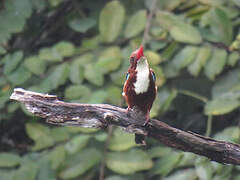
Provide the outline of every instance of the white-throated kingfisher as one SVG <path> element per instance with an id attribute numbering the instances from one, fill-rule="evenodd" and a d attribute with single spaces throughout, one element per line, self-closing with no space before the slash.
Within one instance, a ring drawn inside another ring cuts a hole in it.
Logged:
<path id="1" fill-rule="evenodd" d="M 151 108 L 156 96 L 157 91 L 157 87 L 155 84 L 156 77 L 153 71 L 149 66 L 146 58 L 143 53 L 143 46 L 140 46 L 140 48 L 133 52 L 130 57 L 130 64 L 123 89 L 123 93 L 122 94 L 125 98 L 126 101 L 128 105 L 128 110 L 133 108 L 134 107 L 135 107 L 144 113 L 146 120 L 144 124 L 145 125 L 148 123 L 150 118 L 149 115 Z"/>

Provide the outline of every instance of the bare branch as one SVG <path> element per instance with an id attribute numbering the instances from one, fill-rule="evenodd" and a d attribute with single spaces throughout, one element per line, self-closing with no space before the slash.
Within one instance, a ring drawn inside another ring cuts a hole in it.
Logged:
<path id="1" fill-rule="evenodd" d="M 222 141 L 219 141 L 193 133 L 180 130 L 170 126 L 158 120 L 152 119 L 147 127 L 143 126 L 144 120 L 143 115 L 135 110 L 129 112 L 124 109 L 114 106 L 106 104 L 85 104 L 67 103 L 58 100 L 56 96 L 55 96 L 32 92 L 17 88 L 11 96 L 10 98 L 25 104 L 26 108 L 35 115 L 46 118 L 46 122 L 61 125 L 74 125 L 84 127 L 106 128 L 110 125 L 116 125 L 124 128 L 128 132 L 143 135 L 157 139 L 160 142 L 166 145 L 183 151 L 192 152 L 199 155 L 205 156 L 214 161 L 222 163 L 240 165 L 240 145 Z"/>
<path id="2" fill-rule="evenodd" d="M 144 31 L 144 33 L 142 41 L 142 44 L 144 47 L 149 38 L 149 33 L 151 25 L 153 15 L 154 15 L 156 7 L 157 1 L 158 0 L 152 0 L 152 3 L 150 9 L 149 15 L 148 15 Z"/>

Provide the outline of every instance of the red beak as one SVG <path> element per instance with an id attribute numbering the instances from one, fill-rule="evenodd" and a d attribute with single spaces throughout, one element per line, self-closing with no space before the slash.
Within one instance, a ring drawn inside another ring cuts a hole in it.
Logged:
<path id="1" fill-rule="evenodd" d="M 138 60 L 143 56 L 144 56 L 143 52 L 144 48 L 142 45 L 139 47 L 140 48 L 135 51 L 136 53 L 136 59 Z"/>

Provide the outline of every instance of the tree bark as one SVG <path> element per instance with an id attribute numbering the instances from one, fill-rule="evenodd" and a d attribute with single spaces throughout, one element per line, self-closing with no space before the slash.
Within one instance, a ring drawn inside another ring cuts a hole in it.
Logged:
<path id="1" fill-rule="evenodd" d="M 88 128 L 105 128 L 111 125 L 121 126 L 126 132 L 138 134 L 142 136 L 151 137 L 168 146 L 174 148 L 184 151 L 190 152 L 207 157 L 211 160 L 221 163 L 240 165 L 240 145 L 223 141 L 219 141 L 190 132 L 186 132 L 168 125 L 167 124 L 152 118 L 147 126 L 143 126 L 145 119 L 143 115 L 136 109 L 129 111 L 125 109 L 107 104 L 86 104 L 68 103 L 58 100 L 56 96 L 38 93 L 24 90 L 25 89 L 16 88 L 10 98 L 14 100 L 19 101 L 25 105 L 28 111 L 39 117 L 46 118 L 46 122 L 59 125 L 73 125 Z"/>

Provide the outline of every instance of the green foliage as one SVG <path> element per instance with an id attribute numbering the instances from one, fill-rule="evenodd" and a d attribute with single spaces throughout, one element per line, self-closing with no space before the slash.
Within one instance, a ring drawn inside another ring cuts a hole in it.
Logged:
<path id="1" fill-rule="evenodd" d="M 147 139 L 147 147 L 141 147 L 135 144 L 134 135 L 125 132 L 118 128 L 114 128 L 111 137 L 103 130 L 74 127 L 57 127 L 41 122 L 39 118 L 33 116 L 21 105 L 8 99 L 14 87 L 20 87 L 35 91 L 58 95 L 59 99 L 72 102 L 85 103 L 106 103 L 126 107 L 122 98 L 122 89 L 129 64 L 129 56 L 141 43 L 144 32 L 148 29 L 146 36 L 144 54 L 147 58 L 150 66 L 155 72 L 157 78 L 158 94 L 152 109 L 150 116 L 182 129 L 204 134 L 208 128 L 212 137 L 217 139 L 240 143 L 240 132 L 238 127 L 240 98 L 240 71 L 239 67 L 240 53 L 240 35 L 239 29 L 240 21 L 239 0 L 228 1 L 224 0 L 159 0 L 155 6 L 155 12 L 150 23 L 149 15 L 153 0 L 123 1 L 118 0 L 106 1 L 98 1 L 76 0 L 72 1 L 58 0 L 41 1 L 37 0 L 5 0 L 0 3 L 0 144 L 0 180 L 10 180 L 23 179 L 30 180 L 99 179 L 100 163 L 105 161 L 105 179 L 110 180 L 133 180 L 137 179 L 184 180 L 218 180 L 239 179 L 240 168 L 236 166 L 224 165 L 210 161 L 195 154 L 177 151 L 161 145 L 152 139 Z M 212 119 L 212 129 L 207 124 L 207 119 Z"/>
<path id="2" fill-rule="evenodd" d="M 10 153 L 0 153 L 0 167 L 13 167 L 19 164 L 20 162 L 20 157 L 18 155 Z"/>
<path id="3" fill-rule="evenodd" d="M 88 31 L 90 29 L 96 25 L 96 20 L 92 18 L 84 18 L 82 19 L 74 19 L 69 22 L 69 25 L 74 31 L 84 33 Z"/>
<path id="4" fill-rule="evenodd" d="M 200 34 L 196 28 L 189 24 L 184 22 L 181 18 L 178 17 L 173 14 L 168 12 L 158 11 L 157 14 L 157 20 L 162 27 L 168 30 L 174 40 L 181 42 L 186 43 L 198 44 L 201 43 L 202 39 Z"/>
<path id="5" fill-rule="evenodd" d="M 146 11 L 144 10 L 139 10 L 139 11 L 135 13 L 135 14 L 131 16 L 127 23 L 124 33 L 124 34 L 126 38 L 130 38 L 135 36 L 137 35 L 144 30 L 145 25 L 146 21 Z M 134 28 L 133 26 L 134 24 Z"/>
<path id="6" fill-rule="evenodd" d="M 145 170 L 150 169 L 153 165 L 152 161 L 148 154 L 147 155 L 144 151 L 137 149 L 131 149 L 130 151 L 126 152 L 114 152 L 108 153 L 107 157 L 106 162 L 107 167 L 113 171 L 122 174 L 131 174 L 136 172 L 137 171 Z"/>
<path id="7" fill-rule="evenodd" d="M 65 165 L 64 169 L 60 172 L 59 176 L 64 179 L 70 179 L 78 176 L 81 175 L 88 170 L 98 163 L 99 163 L 101 156 L 100 152 L 95 149 L 89 148 L 75 155 L 70 157 L 65 163 Z"/>
<path id="8" fill-rule="evenodd" d="M 38 168 L 36 164 L 37 163 L 31 162 L 27 162 L 23 164 L 22 164 L 20 168 L 17 170 L 16 171 L 14 175 L 13 180 L 22 179 L 31 180 L 35 180 L 36 176 L 37 176 L 37 172 Z"/>
<path id="9" fill-rule="evenodd" d="M 113 137 L 112 137 L 108 148 L 113 151 L 123 151 L 131 148 L 135 146 L 136 145 L 135 142 L 135 136 L 132 134 L 130 134 L 126 133 L 118 128 L 114 131 Z"/>
<path id="10" fill-rule="evenodd" d="M 177 165 L 180 161 L 182 156 L 182 154 L 178 153 L 170 152 L 172 153 L 168 153 L 168 155 L 162 157 L 161 159 L 157 160 L 155 164 L 153 169 L 152 170 L 152 174 L 154 175 L 159 174 L 163 176 L 165 176 L 169 174 Z"/>
<path id="11" fill-rule="evenodd" d="M 36 151 L 53 145 L 54 144 L 54 140 L 52 139 L 50 135 L 50 131 L 49 128 L 40 124 L 34 123 L 29 123 L 27 124 L 26 125 L 26 131 L 28 134 L 30 138 L 34 140 L 35 144 L 32 148 L 33 151 Z"/>
<path id="12" fill-rule="evenodd" d="M 120 2 L 115 0 L 107 4 L 102 10 L 100 14 L 99 21 L 99 29 L 101 37 L 104 42 L 112 42 L 116 39 L 120 32 L 121 31 L 124 20 L 125 14 L 125 10 L 123 6 L 122 6 Z"/>

